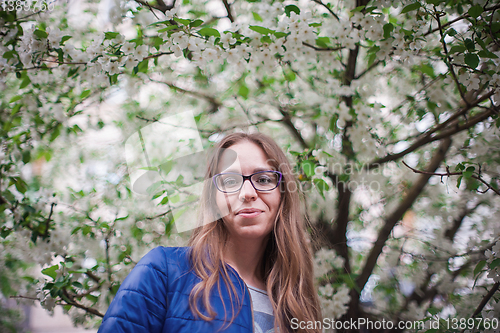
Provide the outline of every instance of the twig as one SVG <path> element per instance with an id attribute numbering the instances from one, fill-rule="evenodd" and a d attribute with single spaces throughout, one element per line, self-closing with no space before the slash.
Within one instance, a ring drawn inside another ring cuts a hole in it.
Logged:
<path id="1" fill-rule="evenodd" d="M 84 310 L 89 313 L 100 317 L 104 317 L 104 315 L 97 310 L 89 307 L 87 307 L 77 302 L 73 299 L 72 300 L 72 296 L 68 294 L 68 292 L 64 289 L 63 288 L 63 293 L 65 297 L 65 298 L 62 299 L 68 304 Z"/>
<path id="2" fill-rule="evenodd" d="M 466 18 L 470 17 L 471 16 L 467 13 L 465 13 L 460 16 L 442 25 L 442 28 L 446 27 L 454 23 Z M 500 8 L 500 5 L 496 5 L 496 6 L 485 8 L 483 12 L 491 11 L 491 10 L 495 11 L 495 10 Z M 426 36 L 440 30 L 440 28 L 438 27 L 424 34 L 424 36 Z"/>
<path id="3" fill-rule="evenodd" d="M 227 0 L 222 0 L 222 1 L 227 12 L 227 16 L 231 23 L 234 23 L 234 18 L 231 12 L 231 8 Z"/>
<path id="4" fill-rule="evenodd" d="M 105 244 L 106 264 L 107 268 L 108 280 L 111 286 L 112 277 L 112 274 L 111 269 L 109 252 L 110 244 L 110 239 L 109 239 L 113 231 L 113 230 L 111 227 L 105 238 Z"/>
<path id="5" fill-rule="evenodd" d="M 38 14 L 44 11 L 42 10 L 40 10 L 38 11 L 28 15 L 21 18 L 16 19 L 16 21 L 21 21 L 27 18 Z"/>
<path id="6" fill-rule="evenodd" d="M 447 64 L 451 74 L 459 92 L 462 99 L 466 105 L 469 105 L 469 103 L 465 96 L 457 77 L 455 72 L 454 69 L 451 58 L 449 55 L 442 26 L 441 24 L 440 15 L 437 10 L 435 6 L 434 8 L 436 21 L 437 21 L 442 44 L 446 59 L 447 59 L 446 64 Z"/>
<path id="7" fill-rule="evenodd" d="M 14 296 L 10 296 L 9 298 L 16 299 L 27 299 L 35 301 L 39 301 L 39 299 L 35 297 L 32 297 L 20 295 L 12 295 Z"/>
<path id="8" fill-rule="evenodd" d="M 410 169 L 415 173 L 429 175 L 440 176 L 441 178 L 447 176 L 463 175 L 463 172 L 450 172 L 447 169 L 447 173 L 440 173 L 430 172 L 418 170 L 409 166 L 405 161 L 402 161 L 403 164 Z M 487 186 L 487 190 L 481 193 L 484 193 L 488 191 L 488 190 L 492 190 L 494 192 L 498 195 L 500 195 L 500 191 L 495 189 L 479 176 L 473 175 L 470 177 L 478 180 Z"/>
<path id="9" fill-rule="evenodd" d="M 159 53 L 150 55 L 143 58 L 144 59 L 158 58 L 159 57 L 163 55 L 169 55 L 174 53 L 172 52 L 161 52 Z"/>
<path id="10" fill-rule="evenodd" d="M 49 216 L 47 218 L 45 222 L 45 230 L 43 235 L 44 237 L 48 236 L 49 232 L 50 223 L 53 212 L 53 209 L 56 204 L 54 201 L 51 205 L 50 210 Z"/>
<path id="11" fill-rule="evenodd" d="M 150 78 L 149 77 L 150 81 L 166 85 L 171 88 L 177 91 L 190 95 L 194 97 L 205 99 L 211 103 L 212 105 L 212 109 L 210 113 L 215 113 L 217 110 L 221 105 L 221 103 L 215 99 L 215 97 L 210 96 L 200 92 L 193 91 L 187 90 L 183 88 L 177 86 L 172 83 L 164 81 L 156 80 Z"/>
<path id="12" fill-rule="evenodd" d="M 392 154 L 388 154 L 384 157 L 376 159 L 367 164 L 368 171 L 379 167 L 386 162 L 397 160 L 404 156 L 429 143 L 455 134 L 471 127 L 493 115 L 497 111 L 491 107 L 490 109 L 472 118 L 467 120 L 464 124 L 460 125 L 457 123 L 448 124 L 450 119 L 439 125 L 429 131 L 424 133 L 425 134 L 406 149 L 398 153 Z M 451 118 L 455 118 L 471 109 L 486 98 L 487 96 L 491 96 L 494 92 L 490 92 L 478 99 L 472 104 L 463 108 L 463 109 L 452 116 Z M 441 132 L 439 135 L 431 136 L 432 133 L 446 126 L 445 131 Z"/>
<path id="13" fill-rule="evenodd" d="M 312 45 L 306 42 L 302 42 L 303 45 L 311 48 L 315 50 L 316 51 L 325 51 L 329 52 L 336 51 L 343 49 L 345 47 L 339 46 L 341 47 L 329 48 L 320 48 Z"/>
<path id="14" fill-rule="evenodd" d="M 314 2 L 324 7 L 329 11 L 331 15 L 335 17 L 338 20 L 336 21 L 340 21 L 339 16 L 330 9 L 326 4 L 319 0 L 311 0 Z"/>
<path id="15" fill-rule="evenodd" d="M 482 310 L 484 307 L 492 297 L 499 288 L 500 286 L 500 282 L 498 282 L 494 284 L 492 288 L 488 293 L 488 294 L 484 296 L 481 302 L 472 315 L 472 317 L 476 317 Z"/>
<path id="16" fill-rule="evenodd" d="M 381 60 L 378 60 L 376 61 L 362 72 L 353 78 L 356 80 L 360 78 L 370 71 L 371 70 L 377 66 L 381 63 Z"/>

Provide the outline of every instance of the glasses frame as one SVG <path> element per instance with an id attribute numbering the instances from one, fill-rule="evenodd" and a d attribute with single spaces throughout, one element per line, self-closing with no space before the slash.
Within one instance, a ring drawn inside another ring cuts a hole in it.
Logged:
<path id="1" fill-rule="evenodd" d="M 223 193 L 235 193 L 241 190 L 245 181 L 248 180 L 254 189 L 259 192 L 267 192 L 271 191 L 275 189 L 281 184 L 282 178 L 283 176 L 281 172 L 274 170 L 262 170 L 264 171 L 259 171 L 254 173 L 247 176 L 238 173 L 232 172 L 221 173 L 217 174 L 212 177 L 213 183 L 217 190 Z M 265 173 L 267 172 L 271 172 L 279 175 L 279 178 L 277 183 L 276 186 L 271 189 L 263 190 L 257 189 L 251 179 L 253 176 L 261 173 Z M 224 175 L 228 175 L 226 174 L 231 174 L 240 176 L 244 179 L 243 180 L 240 187 L 236 190 L 230 191 L 225 191 L 220 189 L 217 185 L 216 178 L 219 176 Z"/>

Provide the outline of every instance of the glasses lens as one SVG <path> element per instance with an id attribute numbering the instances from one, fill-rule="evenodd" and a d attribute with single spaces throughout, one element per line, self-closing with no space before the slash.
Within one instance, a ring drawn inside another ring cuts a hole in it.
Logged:
<path id="1" fill-rule="evenodd" d="M 260 172 L 253 175 L 252 174 L 251 180 L 254 186 L 257 190 L 266 191 L 271 190 L 277 187 L 280 177 L 278 173 L 276 172 L 272 172 L 268 171 L 270 172 Z"/>
<path id="2" fill-rule="evenodd" d="M 219 174 L 221 175 L 217 175 L 215 180 L 217 185 L 218 189 L 225 192 L 229 192 L 238 191 L 241 187 L 242 181 L 243 183 L 243 178 L 241 175 L 235 174 Z"/>

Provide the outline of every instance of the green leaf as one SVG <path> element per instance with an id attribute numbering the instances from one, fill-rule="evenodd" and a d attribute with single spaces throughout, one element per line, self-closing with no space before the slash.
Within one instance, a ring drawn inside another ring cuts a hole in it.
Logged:
<path id="1" fill-rule="evenodd" d="M 474 5 L 476 6 L 472 6 L 468 11 L 468 14 L 472 17 L 476 19 L 478 17 L 483 13 L 483 9 L 481 5 Z"/>
<path id="2" fill-rule="evenodd" d="M 316 163 L 311 160 L 304 160 L 301 165 L 303 170 L 307 177 L 311 177 L 315 175 L 315 171 Z"/>
<path id="3" fill-rule="evenodd" d="M 98 300 L 98 297 L 90 294 L 87 294 L 85 297 L 93 303 L 95 304 Z"/>
<path id="4" fill-rule="evenodd" d="M 462 53 L 466 51 L 466 47 L 462 45 L 458 45 L 451 47 L 451 48 L 449 52 L 450 53 Z"/>
<path id="5" fill-rule="evenodd" d="M 198 33 L 199 34 L 202 36 L 207 37 L 213 36 L 218 37 L 220 37 L 220 35 L 219 31 L 213 28 L 207 28 L 207 27 L 199 30 Z"/>
<path id="6" fill-rule="evenodd" d="M 20 178 L 17 178 L 15 184 L 14 184 L 17 190 L 22 193 L 24 194 L 27 190 L 27 185 L 25 181 Z"/>
<path id="7" fill-rule="evenodd" d="M 80 96 L 80 99 L 83 99 L 90 95 L 91 91 L 92 90 L 86 90 L 82 92 Z"/>
<path id="8" fill-rule="evenodd" d="M 190 27 L 197 27 L 203 24 L 204 22 L 204 21 L 200 19 L 197 19 L 195 20 L 190 23 L 189 24 Z"/>
<path id="9" fill-rule="evenodd" d="M 470 51 L 474 51 L 475 49 L 475 45 L 473 40 L 469 38 L 467 38 L 466 40 L 465 38 L 464 44 L 467 49 L 468 50 Z"/>
<path id="10" fill-rule="evenodd" d="M 173 26 L 168 26 L 164 28 L 158 30 L 158 32 L 163 32 L 171 30 L 178 28 L 176 25 L 171 25 Z"/>
<path id="11" fill-rule="evenodd" d="M 458 177 L 457 182 L 457 188 L 460 188 L 461 183 L 463 178 L 462 174 L 461 176 Z"/>
<path id="12" fill-rule="evenodd" d="M 360 12 L 366 7 L 363 5 L 361 6 L 359 6 L 352 10 L 351 9 L 351 13 Z"/>
<path id="13" fill-rule="evenodd" d="M 252 12 L 253 17 L 255 21 L 262 22 L 263 20 L 259 14 L 255 12 Z"/>
<path id="14" fill-rule="evenodd" d="M 298 16 L 300 14 L 300 10 L 297 6 L 293 5 L 287 5 L 285 8 L 285 12 L 288 17 L 290 17 L 291 12 L 295 12 Z"/>
<path id="15" fill-rule="evenodd" d="M 275 32 L 274 34 L 276 38 L 280 38 L 284 37 L 288 35 L 288 33 L 280 32 Z"/>
<path id="16" fill-rule="evenodd" d="M 275 31 L 264 27 L 258 26 L 249 26 L 250 30 L 252 30 L 254 31 L 265 35 L 270 34 L 274 34 Z"/>
<path id="17" fill-rule="evenodd" d="M 31 81 L 29 77 L 27 76 L 26 76 L 21 83 L 20 88 L 21 89 L 22 89 L 29 85 L 30 82 L 31 84 Z"/>
<path id="18" fill-rule="evenodd" d="M 486 264 L 486 260 L 483 260 L 479 261 L 474 270 L 473 276 L 476 276 L 479 272 L 483 271 L 482 270 Z"/>
<path id="19" fill-rule="evenodd" d="M 478 52 L 478 55 L 482 58 L 490 58 L 494 59 L 498 58 L 498 56 L 491 52 L 487 50 L 482 50 Z"/>
<path id="20" fill-rule="evenodd" d="M 83 289 L 83 285 L 79 282 L 78 281 L 74 281 L 71 283 L 74 287 L 78 288 Z"/>
<path id="21" fill-rule="evenodd" d="M 475 40 L 482 48 L 484 50 L 488 50 L 487 46 L 483 40 L 481 38 L 477 37 L 476 36 Z"/>
<path id="22" fill-rule="evenodd" d="M 13 58 L 16 53 L 15 49 L 10 51 L 4 52 L 3 56 L 1 56 L 5 59 L 9 59 Z"/>
<path id="23" fill-rule="evenodd" d="M 436 315 L 440 312 L 442 311 L 440 310 L 435 307 L 431 307 L 426 310 L 433 316 Z"/>
<path id="24" fill-rule="evenodd" d="M 241 85 L 238 91 L 238 95 L 242 96 L 245 99 L 247 99 L 249 92 L 249 90 L 247 86 L 243 84 L 244 85 Z"/>
<path id="25" fill-rule="evenodd" d="M 16 104 L 12 110 L 11 112 L 11 116 L 15 115 L 20 109 L 22 105 L 23 104 Z"/>
<path id="26" fill-rule="evenodd" d="M 34 35 L 35 35 L 40 38 L 46 38 L 48 37 L 48 33 L 44 31 L 40 30 L 38 30 L 38 29 L 34 31 Z"/>
<path id="27" fill-rule="evenodd" d="M 172 18 L 177 22 L 183 25 L 188 26 L 191 22 L 191 21 L 187 19 L 183 19 L 176 17 Z"/>
<path id="28" fill-rule="evenodd" d="M 318 37 L 316 40 L 316 45 L 317 45 L 323 48 L 328 48 L 328 45 L 330 41 L 329 37 Z"/>
<path id="29" fill-rule="evenodd" d="M 12 103 L 22 99 L 22 96 L 21 95 L 17 95 L 17 96 L 12 97 L 9 102 L 10 103 Z"/>
<path id="30" fill-rule="evenodd" d="M 54 280 L 56 279 L 57 275 L 56 271 L 59 267 L 58 265 L 55 265 L 51 266 L 42 270 L 41 273 L 50 277 Z"/>
<path id="31" fill-rule="evenodd" d="M 431 77 L 435 77 L 435 75 L 433 67 L 427 64 L 422 64 L 419 68 L 421 72 L 426 74 L 430 76 Z"/>
<path id="32" fill-rule="evenodd" d="M 468 168 L 463 172 L 463 176 L 466 178 L 471 178 L 471 177 L 473 174 L 475 170 L 475 167 L 471 166 L 470 167 L 466 167 Z"/>
<path id="33" fill-rule="evenodd" d="M 168 196 L 166 196 L 161 200 L 160 205 L 164 205 L 168 203 L 169 199 L 168 200 Z"/>
<path id="34" fill-rule="evenodd" d="M 56 51 L 58 55 L 58 61 L 62 63 L 63 61 L 64 63 L 64 55 L 63 50 L 59 48 L 59 49 L 56 50 Z"/>
<path id="35" fill-rule="evenodd" d="M 390 37 L 392 32 L 394 28 L 394 25 L 390 24 L 392 23 L 388 23 L 383 26 L 384 34 L 384 39 Z"/>
<path id="36" fill-rule="evenodd" d="M 149 59 L 145 59 L 139 63 L 137 67 L 138 67 L 138 72 L 141 72 L 146 73 L 148 69 Z"/>
<path id="37" fill-rule="evenodd" d="M 467 53 L 464 58 L 465 59 L 465 63 L 470 67 L 474 69 L 479 65 L 480 60 L 477 54 Z"/>
<path id="38" fill-rule="evenodd" d="M 68 36 L 63 36 L 61 40 L 61 43 L 63 43 L 72 38 L 72 36 L 70 36 L 66 35 Z"/>
<path id="39" fill-rule="evenodd" d="M 170 20 L 163 20 L 165 21 L 160 21 L 149 24 L 148 26 L 157 25 L 163 24 L 167 25 L 171 25 L 171 24 Z M 176 26 L 175 24 L 174 26 Z"/>
<path id="40" fill-rule="evenodd" d="M 422 5 L 418 2 L 405 6 L 401 12 L 402 14 L 405 13 L 415 10 L 419 9 L 421 6 Z"/>
<path id="41" fill-rule="evenodd" d="M 445 34 L 449 35 L 450 36 L 454 36 L 458 33 L 457 32 L 454 28 L 451 28 L 447 30 Z"/>
<path id="42" fill-rule="evenodd" d="M 110 40 L 115 38 L 120 34 L 117 32 L 105 32 L 105 38 L 106 40 Z"/>
<path id="43" fill-rule="evenodd" d="M 500 266 L 500 258 L 495 258 L 497 259 L 494 259 L 490 265 L 489 264 L 490 269 L 493 269 L 499 266 Z"/>
<path id="44" fill-rule="evenodd" d="M 296 74 L 290 69 L 284 71 L 284 74 L 286 81 L 291 82 L 293 82 L 296 78 Z"/>
<path id="45" fill-rule="evenodd" d="M 316 187 L 323 198 L 325 198 L 324 193 L 324 192 L 329 190 L 329 185 L 322 179 L 314 179 L 313 182 Z"/>

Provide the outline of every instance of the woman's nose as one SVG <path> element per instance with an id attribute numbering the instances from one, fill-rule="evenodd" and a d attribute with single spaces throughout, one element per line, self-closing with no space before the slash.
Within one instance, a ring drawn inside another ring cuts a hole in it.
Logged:
<path id="1" fill-rule="evenodd" d="M 257 194 L 255 189 L 251 183 L 249 179 L 245 180 L 239 193 L 239 198 L 242 202 L 256 199 Z"/>

